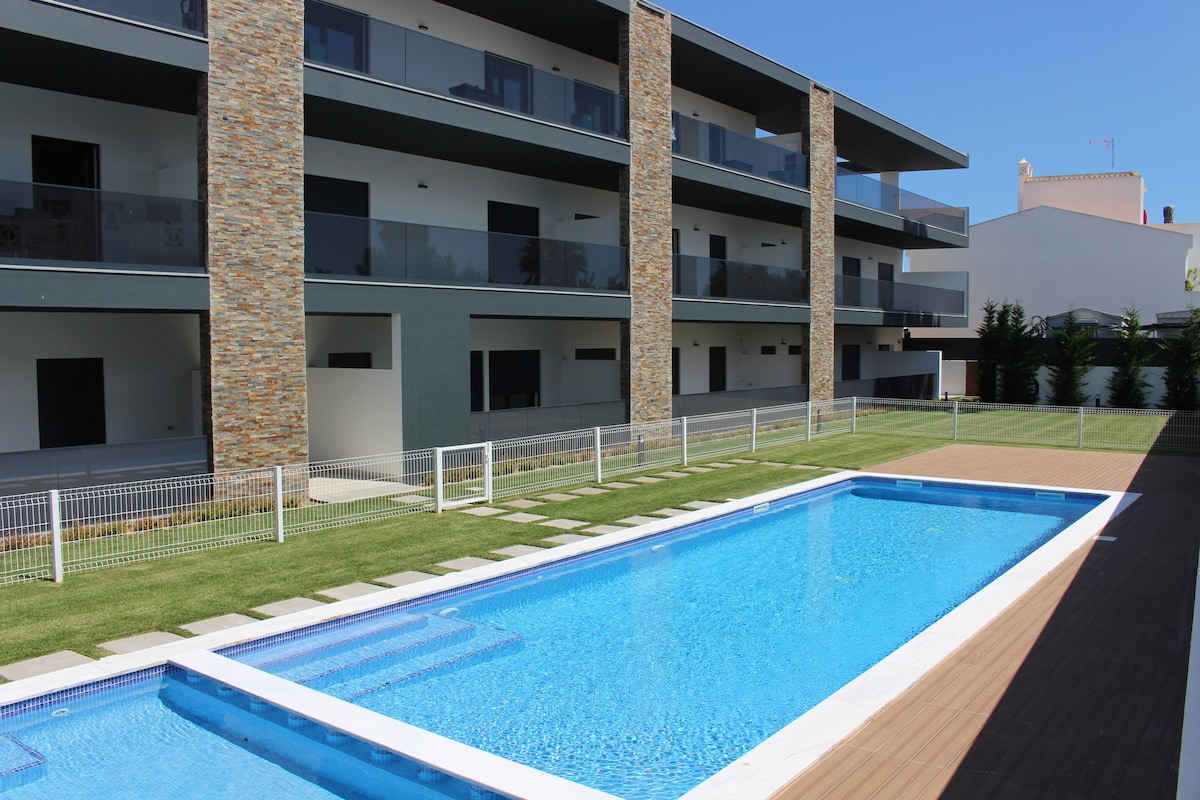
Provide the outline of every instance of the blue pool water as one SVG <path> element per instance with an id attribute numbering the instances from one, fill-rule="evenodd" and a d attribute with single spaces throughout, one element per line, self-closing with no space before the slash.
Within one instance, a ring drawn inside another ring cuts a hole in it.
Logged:
<path id="1" fill-rule="evenodd" d="M 456 740 L 630 800 L 665 800 L 678 797 L 761 742 L 900 646 L 1096 505 L 1101 498 L 1091 495 L 1052 495 L 860 478 L 719 519 L 490 583 L 224 651 L 232 658 Z M 371 785 L 339 785 L 337 769 L 319 769 L 320 751 L 298 748 L 286 723 L 262 734 L 252 720 L 220 713 L 222 698 L 166 674 L 148 688 L 86 713 L 50 718 L 48 709 L 3 720 L 0 728 L 45 757 L 44 774 L 11 791 L 14 798 L 74 796 L 54 780 L 90 780 L 98 770 L 135 771 L 141 780 L 201 786 L 196 796 L 268 796 L 257 790 L 240 794 L 224 782 L 262 772 L 288 797 L 376 796 Z M 391 768 L 401 790 L 377 796 L 465 796 L 461 783 L 426 787 L 399 766 Z M 293 764 L 258 757 L 267 752 L 308 753 Z M 115 797 L 160 797 L 164 794 L 124 792 Z"/>

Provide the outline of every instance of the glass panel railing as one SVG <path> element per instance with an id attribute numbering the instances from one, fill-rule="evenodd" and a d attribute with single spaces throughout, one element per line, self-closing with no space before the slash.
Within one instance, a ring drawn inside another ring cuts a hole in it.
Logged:
<path id="1" fill-rule="evenodd" d="M 876 179 L 839 167 L 836 179 L 836 197 L 927 225 L 957 233 L 966 233 L 967 223 L 967 209 L 948 206 L 917 194 L 884 183 Z"/>
<path id="2" fill-rule="evenodd" d="M 305 60 L 365 74 L 380 80 L 513 111 L 527 116 L 625 139 L 625 98 L 615 92 L 534 68 L 520 62 L 453 43 L 315 0 L 306 0 Z"/>
<path id="3" fill-rule="evenodd" d="M 835 279 L 835 302 L 838 306 L 893 311 L 960 315 L 965 314 L 966 293 L 958 290 L 837 275 Z"/>
<path id="4" fill-rule="evenodd" d="M 767 266 L 694 256 L 676 255 L 674 259 L 674 295 L 681 297 L 695 297 L 758 300 L 802 304 L 808 302 L 808 284 L 807 273 L 804 269 Z"/>
<path id="5" fill-rule="evenodd" d="M 0 257 L 20 260 L 204 268 L 201 246 L 201 207 L 198 201 L 51 185 L 0 180 Z"/>
<path id="6" fill-rule="evenodd" d="M 204 0 L 64 0 L 67 4 L 115 16 L 147 23 L 166 28 L 200 34 L 204 34 L 206 26 L 206 12 Z"/>
<path id="7" fill-rule="evenodd" d="M 807 161 L 803 154 L 705 122 L 673 113 L 672 118 L 672 151 L 679 155 L 800 187 L 807 187 Z"/>
<path id="8" fill-rule="evenodd" d="M 308 212 L 306 216 L 306 273 L 313 275 L 334 275 L 420 283 L 525 286 L 584 289 L 622 292 L 628 289 L 625 249 L 617 246 L 575 242 Z"/>

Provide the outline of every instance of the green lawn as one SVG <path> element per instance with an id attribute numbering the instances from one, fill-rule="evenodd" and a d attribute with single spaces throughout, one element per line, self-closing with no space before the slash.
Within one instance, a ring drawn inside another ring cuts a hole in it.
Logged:
<path id="1" fill-rule="evenodd" d="M 255 543 L 66 575 L 65 583 L 33 582 L 0 587 L 4 624 L 0 629 L 0 665 L 68 648 L 92 657 L 104 655 L 94 644 L 153 630 L 183 632 L 178 625 L 231 612 L 248 613 L 252 607 L 297 596 L 313 596 L 319 590 L 407 570 L 443 572 L 436 563 L 467 555 L 491 557 L 490 550 L 514 544 L 546 545 L 540 540 L 556 532 L 551 529 L 450 512 L 439 515 L 419 514 L 292 536 L 283 543 Z M 694 500 L 722 501 L 806 480 L 825 473 L 751 464 L 584 498 L 553 506 L 554 515 L 601 524 Z M 943 445 L 944 441 L 864 433 L 831 437 L 765 448 L 744 457 L 837 469 L 859 469 Z"/>

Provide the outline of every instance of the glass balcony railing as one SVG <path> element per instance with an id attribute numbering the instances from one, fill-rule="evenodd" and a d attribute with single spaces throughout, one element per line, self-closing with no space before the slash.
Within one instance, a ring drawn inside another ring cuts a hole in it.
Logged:
<path id="1" fill-rule="evenodd" d="M 835 278 L 835 304 L 839 306 L 901 312 L 962 315 L 966 313 L 966 295 L 963 291 L 905 283 L 858 278 L 838 274 Z"/>
<path id="2" fill-rule="evenodd" d="M 672 112 L 672 147 L 675 154 L 804 188 L 808 186 L 806 157 L 802 154 L 755 138 L 742 135 L 718 126 Z"/>
<path id="3" fill-rule="evenodd" d="M 625 139 L 625 98 L 615 92 L 530 67 L 526 64 L 436 38 L 316 0 L 307 0 L 305 7 L 305 60 L 365 74 L 383 81 L 505 109 L 540 119 Z"/>
<path id="4" fill-rule="evenodd" d="M 809 301 L 807 271 L 800 269 L 768 266 L 677 254 L 674 258 L 674 295 L 681 297 L 756 300 L 804 304 Z"/>
<path id="5" fill-rule="evenodd" d="M 836 179 L 836 194 L 837 198 L 902 217 L 906 219 L 953 232 L 965 234 L 967 227 L 967 209 L 948 206 L 914 193 L 884 183 L 876 179 L 856 173 L 843 167 L 838 167 Z"/>
<path id="6" fill-rule="evenodd" d="M 67 4 L 114 16 L 146 23 L 169 29 L 189 32 L 204 35 L 206 27 L 206 10 L 204 0 L 64 0 Z"/>
<path id="7" fill-rule="evenodd" d="M 305 268 L 308 275 L 326 275 L 433 284 L 498 285 L 582 289 L 623 292 L 628 289 L 625 249 L 617 246 L 592 244 L 310 212 L 306 213 Z"/>
<path id="8" fill-rule="evenodd" d="M 201 246 L 201 205 L 198 201 L 51 185 L 0 180 L 0 257 L 19 260 L 203 268 L 204 258 Z"/>

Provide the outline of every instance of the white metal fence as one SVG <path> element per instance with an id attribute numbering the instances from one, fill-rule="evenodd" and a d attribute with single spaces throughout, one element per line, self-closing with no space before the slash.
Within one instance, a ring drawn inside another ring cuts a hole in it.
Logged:
<path id="1" fill-rule="evenodd" d="M 253 541 L 281 540 L 287 535 L 347 525 L 604 480 L 777 445 L 854 432 L 1007 443 L 1193 453 L 1200 452 L 1200 414 L 1192 413 L 855 398 L 832 400 L 596 428 L 483 443 L 229 473 L 210 474 L 0 497 L 0 584 L 39 579 L 63 580 L 64 573 Z"/>

